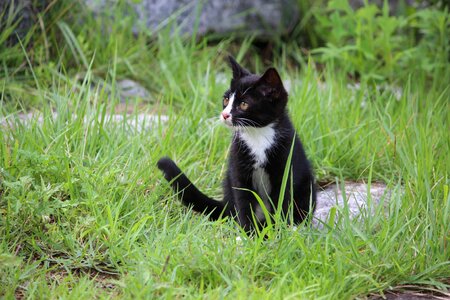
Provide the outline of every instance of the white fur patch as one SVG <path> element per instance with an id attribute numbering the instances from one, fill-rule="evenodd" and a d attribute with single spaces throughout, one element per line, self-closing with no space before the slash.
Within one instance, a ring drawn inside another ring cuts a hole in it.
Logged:
<path id="1" fill-rule="evenodd" d="M 267 150 L 274 144 L 275 138 L 275 134 L 274 125 L 273 123 L 263 127 L 258 128 L 256 127 L 246 127 L 239 130 L 239 135 L 249 148 L 251 153 L 255 160 L 254 168 L 263 167 L 267 160 L 266 150 Z"/>
<path id="2" fill-rule="evenodd" d="M 220 120 L 229 126 L 232 126 L 232 119 L 231 110 L 234 104 L 235 97 L 235 93 L 233 93 L 229 98 L 229 102 L 220 115 Z M 225 113 L 230 114 L 230 117 L 226 119 L 224 119 L 222 113 Z"/>
<path id="3" fill-rule="evenodd" d="M 269 196 L 271 192 L 272 187 L 271 186 L 269 175 L 265 171 L 263 168 L 258 167 L 254 169 L 252 176 L 252 183 L 255 191 L 263 201 L 264 204 L 269 213 L 271 212 L 271 208 L 269 200 Z M 264 215 L 262 207 L 258 205 L 255 209 L 255 214 L 258 220 L 260 221 L 264 219 Z"/>

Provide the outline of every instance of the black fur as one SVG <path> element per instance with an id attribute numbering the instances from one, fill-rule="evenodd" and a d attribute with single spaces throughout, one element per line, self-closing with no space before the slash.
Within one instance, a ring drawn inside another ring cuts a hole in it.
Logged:
<path id="1" fill-rule="evenodd" d="M 230 63 L 233 73 L 230 88 L 223 97 L 228 97 L 235 92 L 235 104 L 231 110 L 233 127 L 241 129 L 235 130 L 230 151 L 228 169 L 223 185 L 224 197 L 222 201 L 215 200 L 206 196 L 195 187 L 170 158 L 165 157 L 159 160 L 157 166 L 164 173 L 164 177 L 170 182 L 175 191 L 180 191 L 179 196 L 183 204 L 190 206 L 196 211 L 208 214 L 211 220 L 216 220 L 223 216 L 233 216 L 245 230 L 250 231 L 256 226 L 265 226 L 265 220 L 259 220 L 258 224 L 254 224 L 252 214 L 259 205 L 256 199 L 249 190 L 257 190 L 252 181 L 255 160 L 250 149 L 240 136 L 240 131 L 244 127 L 262 127 L 272 124 L 275 131 L 275 141 L 271 147 L 266 150 L 267 161 L 262 167 L 269 177 L 272 189 L 269 195 L 273 205 L 268 210 L 273 213 L 278 206 L 278 202 L 284 171 L 293 141 L 294 146 L 291 164 L 291 171 L 286 189 L 282 199 L 282 211 L 285 217 L 292 223 L 301 223 L 314 208 L 316 195 L 313 175 L 301 143 L 289 118 L 286 107 L 288 97 L 277 71 L 273 68 L 268 69 L 262 76 L 255 75 L 240 66 L 231 56 Z M 238 105 L 242 102 L 248 103 L 247 109 L 243 110 Z M 287 216 L 291 207 L 292 220 Z M 293 190 L 293 197 L 291 197 L 291 186 Z"/>

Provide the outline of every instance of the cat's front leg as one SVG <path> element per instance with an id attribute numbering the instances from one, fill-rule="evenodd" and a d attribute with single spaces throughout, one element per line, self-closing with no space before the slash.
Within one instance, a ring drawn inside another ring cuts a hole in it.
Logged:
<path id="1" fill-rule="evenodd" d="M 254 196 L 250 191 L 246 190 L 238 189 L 233 190 L 234 197 L 238 200 L 235 203 L 235 218 L 239 225 L 249 234 L 253 233 L 255 229 L 255 225 L 253 221 L 252 214 L 251 204 L 254 200 Z"/>

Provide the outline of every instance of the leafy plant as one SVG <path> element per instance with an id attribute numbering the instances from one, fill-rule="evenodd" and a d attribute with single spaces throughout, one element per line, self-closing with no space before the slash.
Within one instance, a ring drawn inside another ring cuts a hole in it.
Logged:
<path id="1" fill-rule="evenodd" d="M 381 8 L 374 4 L 366 4 L 358 9 L 353 9 L 346 0 L 331 0 L 325 10 L 314 9 L 314 14 L 316 21 L 316 31 L 318 35 L 325 43 L 325 47 L 317 48 L 312 51 L 318 61 L 330 64 L 345 71 L 355 77 L 361 77 L 375 81 L 407 79 L 411 72 L 422 72 L 427 76 L 438 76 L 448 72 L 449 66 L 449 55 L 450 15 L 447 9 L 440 10 L 434 7 L 418 10 L 410 8 L 407 15 L 392 15 L 389 10 L 389 4 L 385 1 Z M 413 66 L 413 70 L 406 67 Z"/>

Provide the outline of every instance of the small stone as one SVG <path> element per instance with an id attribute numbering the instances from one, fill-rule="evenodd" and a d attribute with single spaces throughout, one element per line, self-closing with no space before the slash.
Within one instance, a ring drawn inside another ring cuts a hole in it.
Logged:
<path id="1" fill-rule="evenodd" d="M 138 83 L 132 80 L 128 79 L 124 79 L 117 82 L 117 87 L 118 85 L 120 95 L 120 99 L 122 103 L 125 103 L 127 99 L 134 98 L 140 98 L 145 100 L 150 98 L 150 93 L 148 90 Z"/>

